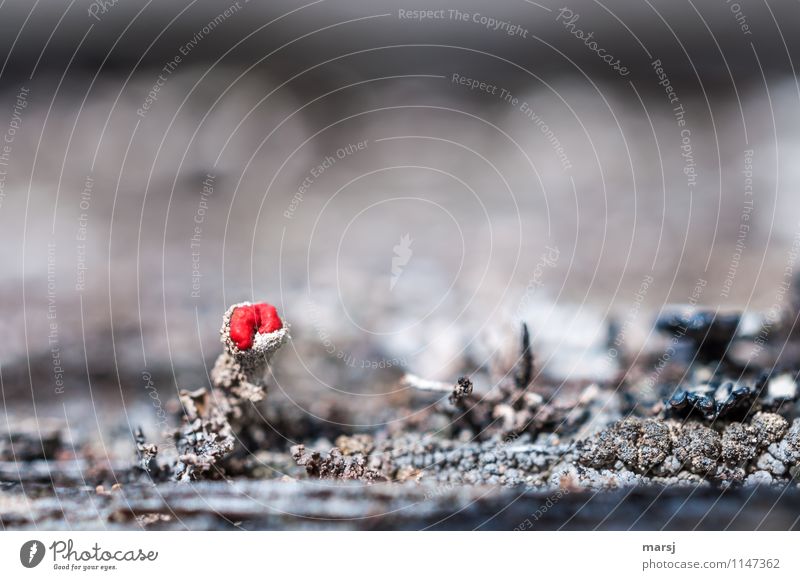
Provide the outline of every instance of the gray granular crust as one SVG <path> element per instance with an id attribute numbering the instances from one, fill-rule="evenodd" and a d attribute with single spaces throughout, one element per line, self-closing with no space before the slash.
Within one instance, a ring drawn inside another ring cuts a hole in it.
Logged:
<path id="1" fill-rule="evenodd" d="M 706 476 L 712 475 L 716 472 L 717 463 L 721 455 L 721 437 L 716 431 L 703 425 L 692 423 L 683 427 L 679 434 L 675 444 L 675 456 L 688 470 L 699 475 Z"/>
<path id="2" fill-rule="evenodd" d="M 759 447 L 765 447 L 778 441 L 783 437 L 788 428 L 788 421 L 783 417 L 775 413 L 759 412 L 753 416 L 751 423 L 758 441 Z"/>
<path id="3" fill-rule="evenodd" d="M 370 454 L 374 448 L 374 440 L 370 435 L 362 434 L 351 435 L 353 436 L 341 435 L 336 439 L 336 447 L 345 455 L 354 455 L 360 453 L 364 455 Z"/>
<path id="4" fill-rule="evenodd" d="M 637 465 L 638 461 L 639 453 L 638 445 L 642 427 L 642 422 L 636 419 L 626 419 L 617 424 L 615 437 L 613 439 L 616 450 L 616 455 L 618 459 L 627 465 Z"/>
<path id="5" fill-rule="evenodd" d="M 612 467 L 619 461 L 638 472 L 646 472 L 665 460 L 672 449 L 670 426 L 665 422 L 653 419 L 629 418 L 618 422 L 595 437 L 580 443 L 579 460 L 581 464 L 597 469 Z"/>
<path id="6" fill-rule="evenodd" d="M 346 455 L 338 448 L 334 448 L 328 453 L 324 455 L 317 451 L 307 451 L 304 445 L 298 445 L 291 448 L 291 455 L 298 465 L 305 467 L 308 475 L 324 479 L 329 478 L 348 480 L 362 480 L 368 482 L 381 481 L 386 478 L 377 470 L 368 467 L 368 457 L 361 453 Z"/>
<path id="7" fill-rule="evenodd" d="M 619 422 L 595 436 L 579 444 L 579 462 L 583 465 L 596 469 L 615 467 L 616 463 L 620 462 L 637 473 L 646 473 L 663 464 L 674 455 L 677 466 L 670 466 L 666 471 L 675 473 L 684 468 L 698 474 L 704 475 L 714 470 L 721 450 L 720 436 L 714 430 L 699 424 L 690 424 L 685 426 L 672 422 L 649 419 L 630 418 Z"/>
<path id="8" fill-rule="evenodd" d="M 667 424 L 657 420 L 649 419 L 643 422 L 641 428 L 641 438 L 639 442 L 638 461 L 637 467 L 641 470 L 648 470 L 663 462 L 671 451 L 671 435 L 670 428 Z"/>
<path id="9" fill-rule="evenodd" d="M 787 420 L 781 416 L 773 413 L 759 412 L 754 415 L 750 424 L 732 423 L 726 426 L 722 436 L 722 459 L 729 464 L 744 464 L 749 462 L 772 444 L 777 443 L 786 434 L 788 426 Z M 774 466 L 767 470 L 774 474 L 781 469 Z M 768 458 L 764 458 L 761 463 L 767 466 L 772 465 Z"/>
<path id="10" fill-rule="evenodd" d="M 764 452 L 758 459 L 756 464 L 758 469 L 764 471 L 768 472 L 774 476 L 781 477 L 787 473 L 787 467 L 784 463 L 768 452 Z"/>
<path id="11" fill-rule="evenodd" d="M 758 450 L 758 438 L 755 430 L 752 426 L 739 423 L 732 423 L 725 428 L 722 437 L 722 459 L 731 464 L 742 464 L 748 462 L 755 457 Z"/>
<path id="12" fill-rule="evenodd" d="M 785 464 L 797 464 L 800 460 L 800 419 L 794 419 L 793 423 L 782 440 L 769 446 L 769 450 L 770 454 Z"/>
<path id="13" fill-rule="evenodd" d="M 531 443 L 527 435 L 514 439 L 496 438 L 481 442 L 429 438 L 419 435 L 410 435 L 373 443 L 370 453 L 352 452 L 352 438 L 336 440 L 339 445 L 327 452 L 309 451 L 302 445 L 292 448 L 293 457 L 312 477 L 346 479 L 359 479 L 369 482 L 382 480 L 399 481 L 409 480 L 464 484 L 531 485 L 546 485 L 552 467 L 564 458 L 569 458 L 573 447 L 566 445 L 539 445 Z"/>
<path id="14" fill-rule="evenodd" d="M 751 484 L 778 483 L 792 479 L 800 469 L 800 420 L 796 420 L 787 431 L 788 423 L 781 415 L 763 412 L 754 415 L 750 423 L 733 423 L 715 426 L 723 430 L 722 434 L 713 428 L 697 422 L 681 423 L 668 420 L 630 418 L 616 423 L 591 438 L 576 443 L 577 464 L 584 468 L 576 470 L 565 461 L 559 469 L 561 473 L 574 476 L 579 485 L 601 488 L 618 487 L 620 481 L 663 484 L 713 482 L 723 486 L 739 483 Z"/>
<path id="15" fill-rule="evenodd" d="M 757 425 L 736 423 L 717 426 L 723 433 L 700 423 L 681 423 L 669 420 L 631 418 L 618 422 L 596 435 L 575 444 L 534 443 L 530 434 L 512 438 L 495 437 L 484 441 L 464 441 L 414 434 L 391 437 L 359 434 L 337 438 L 335 447 L 310 449 L 300 445 L 291 449 L 293 459 L 312 478 L 355 480 L 367 483 L 415 481 L 440 485 L 489 485 L 610 489 L 634 485 L 717 485 L 778 483 L 788 479 L 796 462 L 785 462 L 778 457 L 799 457 L 800 427 L 797 423 L 766 451 L 767 444 L 781 431 L 779 418 L 766 415 L 759 417 Z"/>

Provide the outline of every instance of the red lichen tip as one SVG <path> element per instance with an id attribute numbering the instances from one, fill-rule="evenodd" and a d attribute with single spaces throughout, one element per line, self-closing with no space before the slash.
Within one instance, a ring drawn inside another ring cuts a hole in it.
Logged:
<path id="1" fill-rule="evenodd" d="M 239 350 L 246 350 L 252 347 L 255 333 L 264 334 L 274 332 L 283 328 L 283 323 L 278 315 L 276 308 L 272 305 L 267 303 L 258 303 L 238 306 L 232 311 L 230 319 L 230 338 Z"/>

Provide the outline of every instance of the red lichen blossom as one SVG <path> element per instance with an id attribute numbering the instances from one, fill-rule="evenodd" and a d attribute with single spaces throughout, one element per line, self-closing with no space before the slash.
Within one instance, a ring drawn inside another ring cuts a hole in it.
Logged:
<path id="1" fill-rule="evenodd" d="M 243 304 L 235 307 L 230 317 L 230 338 L 239 350 L 249 350 L 252 346 L 256 332 L 260 334 L 272 333 L 283 328 L 283 323 L 273 305 L 264 302 L 253 304 Z"/>

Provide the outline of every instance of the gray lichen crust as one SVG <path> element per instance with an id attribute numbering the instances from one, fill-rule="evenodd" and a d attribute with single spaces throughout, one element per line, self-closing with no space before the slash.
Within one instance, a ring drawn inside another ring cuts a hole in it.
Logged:
<path id="1" fill-rule="evenodd" d="M 308 476 L 324 479 L 354 479 L 369 483 L 385 481 L 400 482 L 408 481 L 429 482 L 439 485 L 472 485 L 485 484 L 515 486 L 520 485 L 539 486 L 546 485 L 551 469 L 560 461 L 572 455 L 572 445 L 550 445 L 533 443 L 528 433 L 516 438 L 504 438 L 497 436 L 483 442 L 448 440 L 412 434 L 378 441 L 361 434 L 351 437 L 339 437 L 336 446 L 328 451 L 309 450 L 303 445 L 294 446 L 291 451 L 296 462 L 305 468 Z"/>
<path id="2" fill-rule="evenodd" d="M 629 418 L 619 422 L 589 439 L 578 443 L 578 463 L 587 469 L 614 472 L 631 471 L 642 482 L 694 481 L 696 477 L 724 485 L 746 482 L 761 483 L 786 479 L 797 469 L 800 454 L 783 450 L 796 450 L 800 441 L 800 419 L 795 419 L 790 429 L 786 419 L 776 413 L 755 413 L 749 423 L 731 423 L 714 428 L 697 423 L 683 423 L 671 420 Z"/>
<path id="3" fill-rule="evenodd" d="M 629 418 L 619 421 L 591 437 L 571 443 L 537 442 L 527 433 L 514 438 L 496 436 L 484 441 L 455 441 L 412 434 L 386 439 L 374 439 L 363 434 L 352 437 L 339 437 L 333 450 L 309 450 L 301 444 L 292 448 L 293 459 L 312 477 L 327 479 L 354 479 L 367 483 L 412 481 L 445 484 L 480 484 L 558 488 L 611 489 L 633 485 L 715 484 L 724 487 L 734 484 L 788 484 L 796 474 L 800 460 L 800 419 L 796 419 L 790 429 L 784 417 L 770 413 L 758 413 L 747 423 L 730 423 L 717 429 L 697 423 L 683 423 L 673 420 Z"/>

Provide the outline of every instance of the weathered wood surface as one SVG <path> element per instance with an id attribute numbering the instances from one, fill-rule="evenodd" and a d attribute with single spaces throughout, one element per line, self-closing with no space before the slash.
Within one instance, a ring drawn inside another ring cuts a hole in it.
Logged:
<path id="1" fill-rule="evenodd" d="M 9 485 L 0 494 L 0 519 L 4 529 L 221 529 L 396 529 L 401 530 L 442 529 L 627 530 L 692 530 L 785 530 L 800 529 L 800 490 L 793 488 L 744 488 L 722 491 L 707 487 L 660 488 L 644 487 L 602 493 L 526 491 L 510 488 L 484 487 L 438 487 L 415 484 L 376 484 L 239 480 L 234 482 L 219 481 L 184 484 L 123 484 L 119 489 L 99 493 L 88 486 L 52 488 L 45 484 Z"/>

